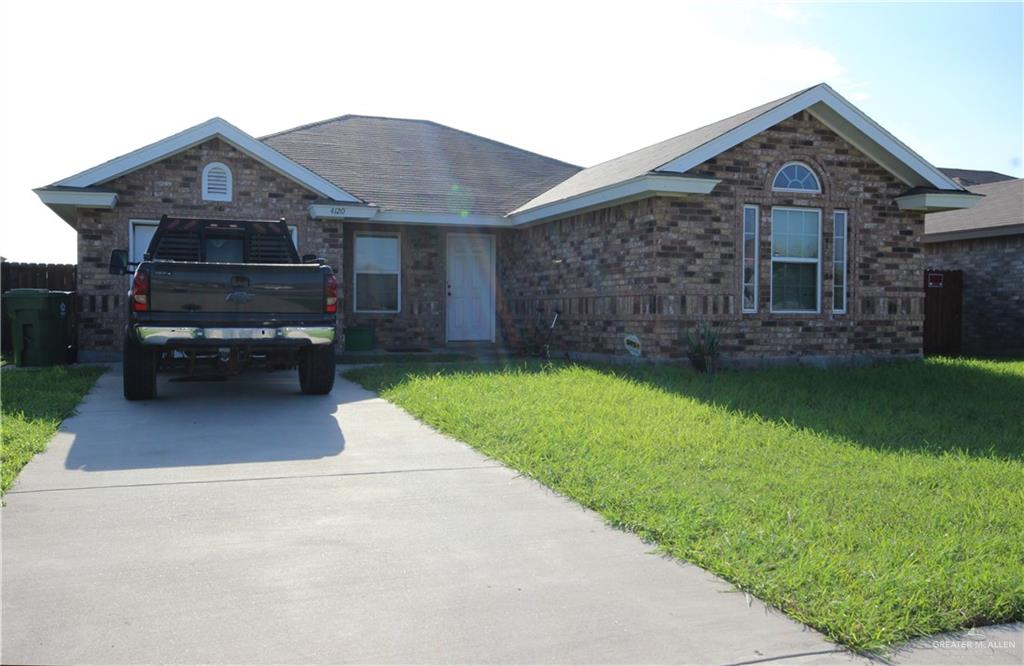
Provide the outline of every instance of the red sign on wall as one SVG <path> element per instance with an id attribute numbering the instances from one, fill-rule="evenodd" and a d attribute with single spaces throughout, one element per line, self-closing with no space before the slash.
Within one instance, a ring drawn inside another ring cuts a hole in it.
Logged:
<path id="1" fill-rule="evenodd" d="M 928 273 L 928 286 L 931 288 L 943 288 L 943 273 Z"/>

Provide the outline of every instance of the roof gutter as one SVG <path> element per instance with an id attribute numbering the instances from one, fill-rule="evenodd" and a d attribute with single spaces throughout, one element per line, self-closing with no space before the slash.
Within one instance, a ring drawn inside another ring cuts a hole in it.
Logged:
<path id="1" fill-rule="evenodd" d="M 114 209 L 118 202 L 118 195 L 114 192 L 80 191 L 57 189 L 38 188 L 33 190 L 44 204 L 51 206 L 71 206 L 79 208 L 98 209 Z"/>
<path id="2" fill-rule="evenodd" d="M 928 212 L 936 212 L 972 208 L 980 199 L 985 198 L 981 195 L 967 192 L 930 192 L 912 194 L 896 197 L 895 201 L 900 210 L 906 210 Z"/>
<path id="3" fill-rule="evenodd" d="M 932 244 L 962 240 L 985 239 L 1019 235 L 1024 235 L 1024 223 L 972 229 L 953 230 L 938 232 L 926 232 L 921 238 L 921 242 L 925 244 Z"/>
<path id="4" fill-rule="evenodd" d="M 509 217 L 514 226 L 521 226 L 582 213 L 590 210 L 653 196 L 677 196 L 689 194 L 708 194 L 722 181 L 718 179 L 702 177 L 649 173 L 617 184 L 550 203 L 512 213 Z"/>
<path id="5" fill-rule="evenodd" d="M 347 204 L 342 202 L 311 204 L 308 209 L 311 218 L 321 220 L 356 220 L 371 221 L 376 224 L 424 225 L 433 226 L 492 227 L 506 228 L 513 225 L 508 218 L 495 215 L 487 215 L 471 214 L 467 212 L 446 213 L 384 211 L 376 206 Z"/>
<path id="6" fill-rule="evenodd" d="M 118 195 L 113 192 L 78 190 L 72 190 L 42 187 L 33 190 L 40 200 L 62 219 L 72 227 L 76 226 L 77 211 L 81 209 L 94 209 L 107 210 L 115 208 L 118 202 Z"/>

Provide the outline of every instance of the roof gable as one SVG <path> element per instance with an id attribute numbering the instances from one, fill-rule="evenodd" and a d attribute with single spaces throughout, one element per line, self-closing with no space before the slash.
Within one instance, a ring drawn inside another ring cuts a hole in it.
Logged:
<path id="1" fill-rule="evenodd" d="M 734 128 L 739 126 L 767 110 L 795 96 L 791 95 L 686 133 L 587 168 L 520 207 L 514 213 L 525 211 L 609 186 L 654 172 L 661 166 Z"/>
<path id="2" fill-rule="evenodd" d="M 303 164 L 370 204 L 379 206 L 383 214 L 441 214 L 467 218 L 480 215 L 501 217 L 517 206 L 580 171 L 580 167 L 430 121 L 347 115 L 262 137 L 264 143 L 299 163 Z"/>
<path id="3" fill-rule="evenodd" d="M 929 187 L 944 190 L 963 191 L 962 187 L 926 161 L 826 85 L 820 84 L 681 135 L 586 169 L 513 211 L 517 214 L 576 197 L 648 174 L 685 174 L 695 167 L 800 112 L 805 110 L 856 148 L 888 170 L 910 187 Z"/>
<path id="4" fill-rule="evenodd" d="M 102 184 L 181 152 L 213 138 L 219 138 L 271 169 L 321 195 L 334 201 L 358 203 L 359 199 L 321 176 L 289 158 L 222 119 L 215 117 L 205 122 L 57 182 L 51 187 L 88 188 Z"/>
<path id="5" fill-rule="evenodd" d="M 911 188 L 916 196 L 896 198 L 901 207 L 920 211 L 969 207 L 978 197 L 932 166 L 823 83 L 584 170 L 573 165 L 429 121 L 348 115 L 306 125 L 256 139 L 218 117 L 36 191 L 59 215 L 64 208 L 111 208 L 117 205 L 117 193 L 100 191 L 100 185 L 216 137 L 329 201 L 311 205 L 310 214 L 317 219 L 374 219 L 386 222 L 518 226 L 627 200 L 659 195 L 708 194 L 720 181 L 693 172 L 699 165 L 799 113 L 805 111 Z"/>

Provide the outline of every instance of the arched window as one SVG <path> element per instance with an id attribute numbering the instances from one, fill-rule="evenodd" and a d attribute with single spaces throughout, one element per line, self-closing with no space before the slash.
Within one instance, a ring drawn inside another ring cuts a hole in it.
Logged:
<path id="1" fill-rule="evenodd" d="M 225 164 L 218 162 L 212 162 L 203 169 L 202 176 L 202 199 L 210 201 L 223 201 L 228 202 L 232 200 L 232 175 L 230 170 Z"/>
<path id="2" fill-rule="evenodd" d="M 819 180 L 812 170 L 804 164 L 797 162 L 792 162 L 784 165 L 777 174 L 771 188 L 776 191 L 821 193 L 821 186 Z"/>

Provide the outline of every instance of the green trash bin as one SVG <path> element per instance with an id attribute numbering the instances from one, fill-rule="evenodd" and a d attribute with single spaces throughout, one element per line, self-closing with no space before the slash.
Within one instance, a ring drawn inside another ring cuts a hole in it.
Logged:
<path id="1" fill-rule="evenodd" d="M 11 324 L 15 364 L 19 366 L 44 366 L 64 364 L 70 361 L 73 353 L 73 292 L 53 291 L 42 289 L 14 289 L 3 294 Z"/>

